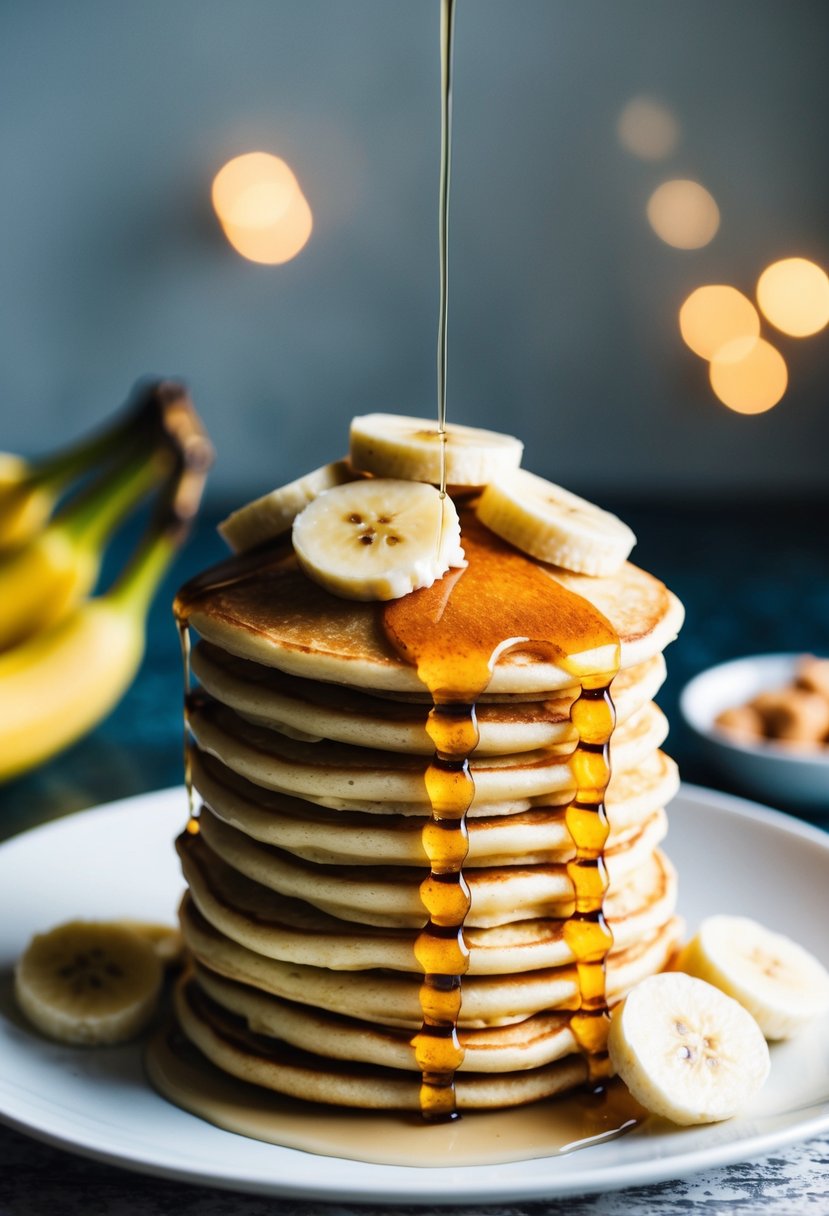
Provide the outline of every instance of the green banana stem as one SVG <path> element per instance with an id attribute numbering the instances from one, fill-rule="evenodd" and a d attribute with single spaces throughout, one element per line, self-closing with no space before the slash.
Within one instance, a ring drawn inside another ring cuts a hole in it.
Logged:
<path id="1" fill-rule="evenodd" d="M 53 455 L 32 463 L 31 470 L 25 482 L 33 488 L 46 490 L 57 493 L 71 481 L 82 474 L 100 459 L 105 458 L 134 421 L 122 419 L 113 427 L 109 427 L 90 436 Z"/>
<path id="2" fill-rule="evenodd" d="M 122 440 L 135 433 L 157 431 L 166 402 L 172 398 L 186 394 L 184 386 L 174 381 L 149 381 L 138 384 L 127 404 L 113 423 L 95 432 L 53 455 L 31 462 L 30 470 L 23 483 L 31 489 L 40 489 L 57 495 L 73 480 L 86 473 L 92 466 L 118 448 Z"/>
<path id="3" fill-rule="evenodd" d="M 143 540 L 126 567 L 105 597 L 118 608 L 140 620 L 146 617 L 153 597 L 179 547 L 181 536 L 177 530 L 166 528 L 160 531 L 151 530 Z"/>
<path id="4" fill-rule="evenodd" d="M 68 505 L 56 516 L 52 526 L 67 535 L 76 547 L 95 552 L 102 548 L 106 540 L 164 473 L 165 463 L 160 455 L 145 445 L 141 445 L 138 460 L 134 456 L 109 471 Z"/>

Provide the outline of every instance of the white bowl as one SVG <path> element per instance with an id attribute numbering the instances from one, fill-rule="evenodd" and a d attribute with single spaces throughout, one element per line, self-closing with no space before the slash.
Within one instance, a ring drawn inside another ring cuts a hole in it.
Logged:
<path id="1" fill-rule="evenodd" d="M 686 685 L 680 697 L 680 710 L 685 720 L 700 741 L 707 757 L 716 768 L 740 787 L 754 794 L 765 803 L 778 803 L 829 812 L 829 747 L 798 750 L 772 742 L 745 743 L 734 740 L 714 725 L 716 717 L 725 709 L 744 704 L 761 692 L 784 687 L 792 681 L 801 654 L 770 654 L 737 659 L 705 670 Z"/>

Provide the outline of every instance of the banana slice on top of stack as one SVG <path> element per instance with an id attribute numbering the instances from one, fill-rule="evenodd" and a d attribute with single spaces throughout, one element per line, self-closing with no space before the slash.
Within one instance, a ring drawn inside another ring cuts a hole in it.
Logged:
<path id="1" fill-rule="evenodd" d="M 318 497 L 293 520 L 293 547 L 301 567 L 308 576 L 334 594 L 353 599 L 384 600 L 397 599 L 417 589 L 428 587 L 452 567 L 464 567 L 465 561 L 461 541 L 460 522 L 452 500 L 427 483 L 382 478 L 347 484 Z"/>
<path id="2" fill-rule="evenodd" d="M 293 546 L 306 575 L 343 599 L 394 600 L 430 584 L 464 562 L 459 522 L 450 494 L 482 491 L 474 509 L 484 526 L 532 557 L 575 573 L 606 577 L 618 571 L 636 542 L 633 532 L 615 516 L 520 466 L 524 445 L 514 436 L 451 423 L 442 432 L 428 419 L 379 413 L 355 417 L 351 423 L 349 460 L 336 460 L 242 507 L 222 523 L 219 530 L 235 552 L 244 552 L 293 530 Z M 433 489 L 443 481 L 452 491 L 442 497 Z"/>
<path id="3" fill-rule="evenodd" d="M 350 430 L 350 461 L 355 468 L 376 476 L 440 483 L 442 464 L 445 484 L 457 487 L 484 487 L 504 473 L 520 466 L 524 444 L 514 436 L 450 423 L 442 433 L 433 421 L 408 416 L 374 413 L 353 418 Z"/>
<path id="4" fill-rule="evenodd" d="M 321 467 L 241 507 L 219 525 L 219 532 L 234 552 L 245 552 L 280 535 L 290 529 L 295 517 L 321 493 L 353 480 L 358 476 L 346 460 L 337 460 Z"/>
<path id="5" fill-rule="evenodd" d="M 635 544 L 635 536 L 629 527 L 615 516 L 541 477 L 522 469 L 517 469 L 489 484 L 484 491 L 477 509 L 478 518 L 491 530 L 531 556 L 553 565 L 579 573 L 598 576 L 611 575 L 624 563 Z"/>

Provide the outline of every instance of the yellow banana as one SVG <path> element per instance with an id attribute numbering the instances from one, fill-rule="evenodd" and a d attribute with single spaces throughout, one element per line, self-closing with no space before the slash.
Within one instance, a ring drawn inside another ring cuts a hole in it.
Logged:
<path id="1" fill-rule="evenodd" d="M 0 453 L 0 551 L 13 548 L 23 543 L 37 532 L 48 519 L 55 502 L 55 491 L 48 489 L 38 481 L 34 467 L 20 456 L 8 453 Z"/>
<path id="2" fill-rule="evenodd" d="M 151 524 L 144 541 L 113 587 L 106 594 L 81 602 L 63 620 L 0 654 L 0 782 L 21 774 L 70 745 L 98 723 L 116 705 L 139 669 L 144 650 L 147 612 L 158 585 L 196 514 L 212 452 L 193 408 L 188 400 L 171 405 L 177 425 L 174 434 L 166 410 L 164 421 L 177 462 L 165 488 L 157 519 Z"/>
<path id="3" fill-rule="evenodd" d="M 146 547 L 114 589 L 106 595 L 87 600 L 56 625 L 0 655 L 0 780 L 6 780 L 31 768 L 80 738 L 115 706 L 135 676 L 144 652 L 146 615 L 152 595 L 176 547 L 170 537 L 164 534 Z"/>
<path id="4" fill-rule="evenodd" d="M 17 644 L 60 621 L 93 588 L 98 576 L 104 548 L 109 536 L 160 476 L 169 460 L 169 453 L 140 452 L 139 458 L 108 473 L 58 514 L 48 526 L 25 545 L 0 556 L 0 651 Z"/>

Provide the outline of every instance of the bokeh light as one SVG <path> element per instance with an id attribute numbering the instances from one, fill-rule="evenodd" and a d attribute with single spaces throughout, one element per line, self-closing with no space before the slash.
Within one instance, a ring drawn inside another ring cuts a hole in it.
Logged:
<path id="1" fill-rule="evenodd" d="M 647 205 L 647 217 L 656 234 L 666 243 L 676 248 L 689 250 L 703 247 L 711 241 L 719 228 L 720 218 L 719 209 L 712 195 L 698 182 L 685 179 L 675 179 L 664 182 L 652 193 Z"/>
<path id="2" fill-rule="evenodd" d="M 717 351 L 710 365 L 710 381 L 717 398 L 730 409 L 743 414 L 757 414 L 765 412 L 777 404 L 784 395 L 788 381 L 787 365 L 780 352 L 764 339 L 753 337 L 739 337 L 727 343 Z"/>
<path id="3" fill-rule="evenodd" d="M 292 169 L 280 158 L 264 152 L 253 152 L 235 158 L 224 165 L 212 183 L 212 203 L 228 241 L 246 259 L 265 264 L 281 264 L 295 257 L 307 243 L 313 227 L 313 216 Z"/>
<path id="4" fill-rule="evenodd" d="M 640 96 L 632 99 L 622 110 L 617 121 L 617 132 L 620 143 L 631 153 L 642 159 L 653 161 L 663 159 L 673 152 L 679 140 L 680 130 L 679 123 L 673 114 L 665 105 L 651 98 Z"/>
<path id="5" fill-rule="evenodd" d="M 738 338 L 758 338 L 760 331 L 760 319 L 756 309 L 748 298 L 734 287 L 726 285 L 707 285 L 698 288 L 689 295 L 680 308 L 679 317 L 680 331 L 685 342 L 695 353 L 708 360 L 712 359 L 724 345 Z"/>
<path id="6" fill-rule="evenodd" d="M 807 259 L 796 257 L 775 262 L 765 269 L 758 280 L 757 297 L 760 307 L 767 318 L 776 328 L 791 336 L 804 337 L 817 333 L 829 323 L 829 278 L 822 268 Z"/>

